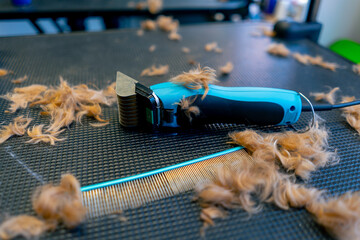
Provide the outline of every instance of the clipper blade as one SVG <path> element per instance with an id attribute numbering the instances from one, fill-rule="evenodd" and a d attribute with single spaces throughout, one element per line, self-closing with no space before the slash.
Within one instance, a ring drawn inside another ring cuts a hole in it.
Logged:
<path id="1" fill-rule="evenodd" d="M 116 85 L 116 90 L 118 103 L 119 115 L 119 120 L 121 125 L 125 127 L 134 127 L 138 126 L 139 121 L 139 117 L 137 101 L 137 97 L 135 92 L 136 86 L 137 81 L 124 74 L 120 72 L 117 72 Z"/>

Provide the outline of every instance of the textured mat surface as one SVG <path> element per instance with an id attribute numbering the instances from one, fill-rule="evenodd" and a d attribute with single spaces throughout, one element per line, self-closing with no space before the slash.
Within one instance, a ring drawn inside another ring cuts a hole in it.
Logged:
<path id="1" fill-rule="evenodd" d="M 83 83 L 101 88 L 114 81 L 116 71 L 120 71 L 148 85 L 166 81 L 171 77 L 191 68 L 187 61 L 192 59 L 216 69 L 230 60 L 235 64 L 234 72 L 220 79 L 219 86 L 250 86 L 273 87 L 297 90 L 308 96 L 310 92 L 327 90 L 326 86 L 341 87 L 341 94 L 359 97 L 360 78 L 352 72 L 349 62 L 307 40 L 284 42 L 290 50 L 313 55 L 319 54 L 329 61 L 335 62 L 344 67 L 334 72 L 314 66 L 304 66 L 290 58 L 280 58 L 266 54 L 267 46 L 274 40 L 266 37 L 254 38 L 249 35 L 262 23 L 248 24 L 219 24 L 182 27 L 179 33 L 184 37 L 181 42 L 170 41 L 164 32 L 150 32 L 139 38 L 134 31 L 127 30 L 102 33 L 8 38 L 0 38 L 0 68 L 12 70 L 14 74 L 0 79 L 0 95 L 6 94 L 15 87 L 33 84 L 58 85 L 60 74 L 73 85 Z M 119 126 L 116 106 L 104 109 L 104 119 L 111 119 L 111 124 L 102 128 L 94 128 L 88 125 L 94 120 L 84 118 L 83 125 L 74 124 L 61 135 L 68 139 L 53 146 L 42 144 L 33 145 L 25 143 L 28 137 L 14 137 L 0 145 L 0 217 L 24 213 L 33 214 L 30 197 L 35 187 L 47 182 L 58 182 L 61 174 L 69 172 L 77 176 L 83 186 L 147 171 L 181 162 L 230 148 L 227 133 L 234 130 L 243 130 L 246 126 L 222 125 L 212 125 L 205 129 L 189 130 L 168 134 L 155 134 L 124 130 Z M 63 228 L 45 235 L 43 239 L 118 239 L 122 238 L 137 239 L 200 239 L 199 205 L 191 201 L 193 193 L 188 192 L 135 209 L 125 211 L 128 222 L 121 222 L 115 215 L 91 220 L 78 229 L 70 232 Z M 207 231 L 207 239 L 325 239 L 330 238 L 313 220 L 304 209 L 284 211 L 267 204 L 263 212 L 250 217 L 242 210 L 231 211 L 226 219 L 220 221 Z M 338 150 L 340 164 L 326 167 L 314 173 L 308 184 L 323 189 L 328 189 L 330 193 L 336 195 L 349 190 L 360 190 L 359 174 L 359 136 L 347 124 L 340 111 L 320 113 L 330 131 L 330 145 Z M 39 116 L 37 109 L 20 110 L 15 114 L 4 114 L 9 105 L 6 100 L 0 98 L 0 123 L 7 124 L 17 115 L 24 114 L 36 119 L 31 125 L 49 122 L 47 118 Z M 141 71 L 153 64 L 169 64 L 170 70 L 168 75 L 160 77 L 140 77 Z M 205 52 L 204 45 L 215 40 L 223 50 L 222 54 Z M 27 74 L 30 80 L 16 86 L 9 80 Z M 304 127 L 310 119 L 310 114 L 303 114 L 296 127 Z M 265 131 L 280 131 L 281 127 L 261 127 Z M 190 55 L 180 52 L 183 45 L 191 49 Z M 151 53 L 147 50 L 152 43 L 157 45 L 156 51 Z"/>

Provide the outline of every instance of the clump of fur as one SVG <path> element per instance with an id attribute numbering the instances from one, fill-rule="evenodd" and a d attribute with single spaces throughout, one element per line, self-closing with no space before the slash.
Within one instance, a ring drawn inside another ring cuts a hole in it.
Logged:
<path id="1" fill-rule="evenodd" d="M 152 31 L 156 29 L 157 27 L 157 25 L 155 21 L 148 19 L 146 20 L 141 22 L 141 28 L 148 31 Z"/>
<path id="2" fill-rule="evenodd" d="M 24 118 L 23 116 L 19 116 L 14 119 L 13 122 L 8 125 L 4 126 L 2 126 L 2 128 L 0 131 L 0 144 L 1 144 L 14 135 L 21 136 L 25 134 L 26 130 L 26 129 L 32 120 L 31 118 Z"/>
<path id="3" fill-rule="evenodd" d="M 169 39 L 175 41 L 180 41 L 182 39 L 181 35 L 178 34 L 177 31 L 171 31 L 169 35 L 168 36 Z"/>
<path id="4" fill-rule="evenodd" d="M 296 60 L 305 65 L 309 65 L 310 64 L 319 66 L 332 71 L 335 71 L 339 66 L 338 64 L 324 61 L 322 57 L 320 56 L 313 57 L 309 55 L 306 54 L 294 53 L 293 56 Z"/>
<path id="5" fill-rule="evenodd" d="M 194 102 L 197 99 L 195 98 L 192 99 L 183 97 L 183 98 L 179 103 L 175 103 L 180 106 L 180 107 L 184 112 L 187 117 L 188 117 L 190 122 L 192 121 L 193 116 L 197 116 L 200 114 L 200 110 L 199 107 L 195 106 L 191 106 Z"/>
<path id="6" fill-rule="evenodd" d="M 360 235 L 359 231 L 360 227 L 360 192 L 352 193 L 349 192 L 344 194 L 339 197 L 333 197 L 329 199 L 323 199 L 319 201 L 312 202 L 305 208 L 314 215 L 317 223 L 325 227 L 327 231 L 338 239 L 345 240 L 359 239 Z"/>
<path id="7" fill-rule="evenodd" d="M 17 78 L 18 79 L 11 80 L 11 82 L 15 84 L 19 84 L 22 83 L 28 79 L 28 77 L 26 74 L 25 76 Z"/>
<path id="8" fill-rule="evenodd" d="M 205 48 L 205 50 L 209 52 L 213 51 L 219 53 L 223 52 L 222 51 L 222 49 L 218 47 L 218 43 L 216 42 L 210 42 L 212 43 L 207 43 L 204 48 Z"/>
<path id="9" fill-rule="evenodd" d="M 308 59 L 309 55 L 297 53 L 297 52 L 293 54 L 294 59 L 301 63 L 305 65 L 308 65 L 309 64 L 309 60 Z"/>
<path id="10" fill-rule="evenodd" d="M 216 71 L 210 67 L 206 67 L 202 68 L 199 64 L 198 67 L 189 71 L 190 72 L 185 72 L 177 76 L 173 77 L 170 81 L 178 84 L 181 84 L 187 88 L 197 90 L 203 88 L 205 90 L 203 95 L 202 98 L 203 99 L 205 98 L 209 90 L 209 84 L 212 83 L 217 82 L 216 75 Z"/>
<path id="11" fill-rule="evenodd" d="M 323 191 L 300 184 L 295 183 L 295 179 L 290 175 L 279 171 L 279 163 L 288 169 L 295 167 L 295 174 L 298 165 L 289 164 L 295 156 L 296 163 L 300 159 L 309 160 L 316 166 L 321 166 L 334 159 L 333 154 L 326 152 L 327 142 L 327 134 L 316 124 L 308 133 L 298 133 L 290 132 L 270 134 L 259 134 L 251 130 L 229 134 L 235 143 L 243 145 L 251 155 L 252 159 L 243 159 L 233 166 L 220 166 L 215 174 L 215 179 L 210 182 L 201 183 L 196 186 L 197 198 L 203 209 L 200 216 L 204 223 L 204 227 L 214 224 L 213 219 L 224 217 L 224 209 L 240 207 L 251 214 L 260 211 L 262 202 L 271 202 L 285 210 L 291 207 L 304 208 L 314 215 L 316 222 L 325 227 L 328 232 L 340 240 L 359 239 L 360 215 L 360 193 L 347 193 L 338 197 L 327 197 Z M 284 155 L 290 162 L 284 161 Z M 253 200 L 258 199 L 259 203 Z M 286 155 L 282 151 L 287 151 Z"/>
<path id="12" fill-rule="evenodd" d="M 268 48 L 267 52 L 271 54 L 283 57 L 287 57 L 290 53 L 290 52 L 286 47 L 284 44 L 277 44 L 273 43 L 275 44 L 271 44 Z"/>
<path id="13" fill-rule="evenodd" d="M 156 49 L 156 45 L 151 45 L 149 48 L 149 52 L 154 52 Z"/>
<path id="14" fill-rule="evenodd" d="M 156 14 L 161 11 L 161 10 L 163 6 L 163 0 L 147 0 L 147 3 L 149 11 L 152 14 Z"/>
<path id="15" fill-rule="evenodd" d="M 7 220 L 1 224 L 0 229 L 0 239 L 12 239 L 16 237 L 23 237 L 27 239 L 32 239 L 37 238 L 46 231 L 51 229 L 52 226 L 45 222 L 37 218 L 31 216 L 23 215 L 12 217 Z"/>
<path id="16" fill-rule="evenodd" d="M 11 102 L 9 110 L 13 112 L 20 108 L 32 107 L 39 106 L 43 111 L 39 113 L 44 116 L 50 116 L 50 124 L 46 128 L 47 134 L 43 134 L 42 131 L 43 127 L 36 127 L 28 131 L 32 138 L 29 142 L 37 143 L 41 141 L 46 142 L 53 143 L 61 140 L 56 138 L 62 131 L 61 128 L 68 127 L 75 121 L 79 124 L 84 116 L 92 117 L 100 122 L 104 122 L 108 121 L 101 118 L 102 112 L 101 104 L 109 106 L 116 102 L 115 82 L 114 83 L 102 90 L 98 90 L 90 89 L 87 85 L 82 84 L 71 87 L 65 80 L 60 77 L 60 84 L 56 87 L 48 87 L 41 85 L 33 85 L 21 88 L 15 88 L 13 93 L 9 93 L 4 96 L 3 97 Z"/>
<path id="17" fill-rule="evenodd" d="M 169 32 L 175 31 L 176 32 L 179 26 L 179 24 L 178 20 L 172 20 L 174 19 L 170 16 L 166 16 L 160 15 L 157 19 L 156 21 L 158 26 L 162 31 Z"/>
<path id="18" fill-rule="evenodd" d="M 335 93 L 341 88 L 337 87 L 334 87 L 336 88 L 330 89 L 331 90 L 327 93 L 321 92 L 310 93 L 310 96 L 314 96 L 316 101 L 319 101 L 324 100 L 330 103 L 331 104 L 335 104 Z"/>
<path id="19" fill-rule="evenodd" d="M 225 75 L 229 74 L 233 71 L 234 65 L 233 66 L 232 62 L 227 62 L 226 65 L 223 66 L 219 69 L 221 74 Z"/>
<path id="20" fill-rule="evenodd" d="M 343 113 L 343 115 L 346 119 L 350 126 L 352 126 L 360 135 L 360 107 L 359 105 L 355 105 L 353 106 L 347 107 L 342 109 Z M 354 101 L 356 100 L 354 96 L 352 97 L 348 97 L 346 96 L 342 98 L 342 102 L 340 103 L 345 103 Z"/>
<path id="21" fill-rule="evenodd" d="M 73 176 L 69 174 L 62 175 L 61 181 L 59 186 L 54 186 L 51 184 L 43 186 L 37 190 L 34 194 L 32 202 L 35 212 L 40 216 L 50 223 L 55 224 L 62 223 L 68 228 L 73 228 L 77 226 L 83 222 L 85 218 L 86 212 L 86 208 L 82 205 L 81 196 L 80 185 L 77 179 Z"/>
<path id="22" fill-rule="evenodd" d="M 290 171 L 294 171 L 296 175 L 306 179 L 310 178 L 310 173 L 319 167 L 323 167 L 327 162 L 336 162 L 335 153 L 327 151 L 328 147 L 328 134 L 326 130 L 317 123 L 316 125 L 304 133 L 300 133 L 289 131 L 283 133 L 259 134 L 253 130 L 231 133 L 230 136 L 233 140 L 234 143 L 244 146 L 253 155 L 259 155 L 271 161 L 278 160 L 284 168 Z"/>
<path id="23" fill-rule="evenodd" d="M 352 68 L 353 72 L 359 75 L 360 75 L 360 64 L 356 64 L 358 65 L 353 65 Z"/>
<path id="24" fill-rule="evenodd" d="M 185 53 L 190 53 L 190 49 L 187 47 L 182 47 L 182 52 Z"/>
<path id="25" fill-rule="evenodd" d="M 169 70 L 169 65 L 159 65 L 159 67 L 157 67 L 154 65 L 150 67 L 145 69 L 141 72 L 141 76 L 159 76 L 167 74 Z"/>
<path id="26" fill-rule="evenodd" d="M 290 181 L 281 181 L 278 187 L 274 193 L 273 202 L 282 209 L 287 209 L 290 207 L 294 207 L 299 208 L 304 207 L 308 211 L 315 216 L 315 221 L 319 224 L 325 227 L 327 231 L 338 239 L 346 240 L 355 239 L 359 239 L 360 215 L 360 192 L 352 193 L 348 192 L 338 197 L 327 198 L 323 192 L 314 188 L 309 188 L 299 184 L 294 183 Z"/>
<path id="27" fill-rule="evenodd" d="M 28 107 L 28 104 L 38 100 L 42 98 L 42 94 L 48 89 L 46 86 L 40 85 L 31 85 L 26 87 L 20 88 L 15 88 L 13 92 L 14 93 L 9 93 L 1 97 L 11 102 L 9 110 L 12 113 L 16 112 L 20 108 L 24 109 Z"/>
<path id="28" fill-rule="evenodd" d="M 43 129 L 44 125 L 42 123 L 41 125 L 33 126 L 31 130 L 30 127 L 27 131 L 28 136 L 31 138 L 27 143 L 37 143 L 42 142 L 49 143 L 54 146 L 56 141 L 62 141 L 66 139 L 62 138 L 62 139 L 57 138 L 58 135 L 64 131 L 65 131 L 65 129 L 59 130 L 55 132 L 46 133 L 43 133 Z"/>
<path id="29" fill-rule="evenodd" d="M 8 75 L 8 74 L 12 73 L 12 72 L 5 69 L 0 69 L 0 77 L 2 77 Z"/>
<path id="30" fill-rule="evenodd" d="M 139 29 L 138 31 L 137 29 L 136 35 L 140 37 L 144 35 L 144 30 L 143 29 Z"/>

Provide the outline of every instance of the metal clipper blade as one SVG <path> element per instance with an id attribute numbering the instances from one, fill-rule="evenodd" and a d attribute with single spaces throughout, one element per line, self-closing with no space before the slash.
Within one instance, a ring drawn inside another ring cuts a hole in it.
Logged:
<path id="1" fill-rule="evenodd" d="M 117 72 L 116 83 L 116 90 L 118 102 L 119 116 L 120 124 L 125 127 L 134 127 L 138 126 L 139 120 L 139 116 L 137 103 L 137 99 L 135 91 L 137 81 L 124 74 L 120 72 Z"/>

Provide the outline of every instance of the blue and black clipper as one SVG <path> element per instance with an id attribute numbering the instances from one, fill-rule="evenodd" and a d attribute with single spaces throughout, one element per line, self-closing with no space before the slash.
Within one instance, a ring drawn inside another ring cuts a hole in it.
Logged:
<path id="1" fill-rule="evenodd" d="M 209 85 L 209 91 L 204 99 L 200 98 L 204 95 L 204 89 L 195 90 L 189 89 L 181 85 L 169 82 L 162 83 L 147 87 L 120 72 L 117 72 L 116 88 L 116 92 L 118 96 L 118 103 L 120 124 L 125 127 L 149 127 L 153 129 L 158 129 L 163 127 L 174 128 L 192 125 L 201 125 L 213 123 L 235 123 L 251 125 L 287 125 L 295 123 L 299 119 L 302 108 L 301 94 L 295 91 L 272 88 L 250 87 L 224 87 L 213 85 Z M 200 110 L 198 114 L 194 114 L 189 117 L 189 113 L 182 109 L 178 103 L 184 99 L 187 99 Z"/>

